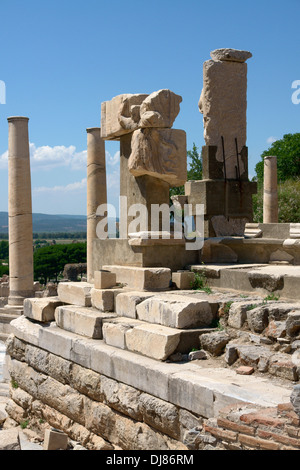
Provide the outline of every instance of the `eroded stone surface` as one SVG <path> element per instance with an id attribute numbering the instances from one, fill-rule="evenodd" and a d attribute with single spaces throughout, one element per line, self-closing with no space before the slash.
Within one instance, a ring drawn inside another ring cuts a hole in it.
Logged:
<path id="1" fill-rule="evenodd" d="M 140 128 L 149 127 L 171 128 L 180 110 L 180 104 L 182 101 L 182 97 L 167 89 L 163 89 L 152 93 L 144 100 L 140 107 L 140 120 L 139 124 Z"/>
<path id="2" fill-rule="evenodd" d="M 140 303 L 137 307 L 137 318 L 144 321 L 163 325 L 174 328 L 179 328 L 206 327 L 210 325 L 213 318 L 211 308 L 208 302 L 178 295 L 168 295 L 166 294 L 162 296 L 154 296 Z"/>
<path id="3" fill-rule="evenodd" d="M 139 129 L 134 132 L 132 138 L 132 145 L 131 154 L 128 163 L 129 169 L 132 175 L 136 177 L 144 175 L 149 175 L 153 177 L 161 179 L 167 182 L 172 186 L 180 186 L 185 183 L 187 178 L 186 141 L 186 134 L 184 130 L 170 129 L 161 129 L 150 128 L 146 129 Z"/>
<path id="4" fill-rule="evenodd" d="M 229 61 L 244 62 L 248 59 L 252 57 L 252 53 L 248 51 L 239 50 L 228 48 L 220 48 L 222 49 L 217 49 L 211 52 L 211 58 L 214 60 Z"/>

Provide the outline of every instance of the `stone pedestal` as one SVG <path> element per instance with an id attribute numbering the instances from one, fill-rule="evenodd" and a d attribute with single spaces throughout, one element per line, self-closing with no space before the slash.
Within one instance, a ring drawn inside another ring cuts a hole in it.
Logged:
<path id="1" fill-rule="evenodd" d="M 278 201 L 277 178 L 277 157 L 273 156 L 268 156 L 264 158 L 264 190 L 263 213 L 263 223 L 278 223 Z"/>
<path id="2" fill-rule="evenodd" d="M 252 196 L 257 190 L 257 183 L 244 180 L 239 181 L 235 180 L 220 180 L 206 179 L 199 181 L 188 181 L 185 185 L 185 192 L 188 198 L 189 204 L 192 204 L 192 212 L 188 215 L 194 215 L 195 204 L 204 204 L 204 237 L 235 236 L 243 236 L 246 223 L 253 221 Z"/>
<path id="3" fill-rule="evenodd" d="M 205 145 L 202 149 L 203 171 L 203 181 L 188 181 L 185 185 L 185 193 L 188 199 L 188 203 L 193 205 L 190 215 L 194 215 L 195 204 L 204 204 L 204 237 L 235 236 L 243 236 L 245 225 L 253 220 L 252 205 L 252 196 L 257 190 L 257 184 L 248 180 L 248 150 L 246 146 L 246 134 L 247 86 L 247 67 L 246 60 L 252 56 L 251 52 L 229 49 L 219 49 L 211 53 L 211 60 L 205 61 L 203 69 L 203 88 L 198 106 L 203 116 Z"/>
<path id="4" fill-rule="evenodd" d="M 141 213 L 141 226 L 139 228 L 140 231 L 147 230 L 151 230 L 151 208 L 153 204 L 169 204 L 169 190 L 170 186 L 167 182 L 149 175 L 145 175 L 137 177 L 133 176 L 128 167 L 128 161 L 131 154 L 131 142 L 132 134 L 125 135 L 120 138 L 120 196 L 126 197 L 127 207 L 121 208 L 120 219 L 120 233 L 125 237 L 131 222 L 139 216 L 139 213 L 130 215 L 130 211 L 127 220 L 127 227 L 125 226 L 126 222 L 126 214 L 133 205 L 140 204 L 144 206 L 147 210 L 144 218 Z"/>
<path id="5" fill-rule="evenodd" d="M 34 297 L 33 278 L 33 251 L 32 218 L 31 183 L 29 146 L 28 127 L 28 118 L 24 117 L 8 117 L 9 129 L 8 164 L 9 182 L 9 196 L 8 200 L 9 222 L 9 263 L 10 285 L 10 292 L 8 300 L 8 304 L 17 306 L 22 305 L 25 298 Z"/>
<path id="6" fill-rule="evenodd" d="M 105 143 L 101 136 L 101 128 L 89 128 L 87 131 L 87 276 L 88 282 L 93 282 L 94 275 L 92 265 L 92 260 L 93 254 L 92 249 L 93 243 L 93 239 L 97 237 L 96 232 L 97 224 L 101 221 L 103 217 L 97 216 L 96 212 L 99 205 L 107 203 L 106 165 L 105 158 Z"/>

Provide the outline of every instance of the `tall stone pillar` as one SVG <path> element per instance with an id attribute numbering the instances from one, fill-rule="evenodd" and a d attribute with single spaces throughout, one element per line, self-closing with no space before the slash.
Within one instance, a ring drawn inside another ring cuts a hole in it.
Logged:
<path id="1" fill-rule="evenodd" d="M 88 282 L 93 282 L 94 275 L 93 268 L 93 239 L 97 238 L 96 231 L 97 225 L 103 217 L 97 216 L 96 212 L 99 205 L 107 203 L 106 165 L 105 160 L 105 143 L 101 136 L 101 128 L 88 128 L 87 131 L 87 276 Z"/>
<path id="2" fill-rule="evenodd" d="M 277 157 L 273 156 L 268 156 L 264 158 L 264 190 L 263 213 L 263 223 L 278 223 L 278 201 L 277 178 Z"/>
<path id="3" fill-rule="evenodd" d="M 26 117 L 8 117 L 9 132 L 8 155 L 9 191 L 8 205 L 9 217 L 9 261 L 10 291 L 8 301 L 8 305 L 15 306 L 22 306 L 25 298 L 34 297 L 33 280 L 33 249 L 32 216 L 31 181 L 28 124 L 29 119 Z"/>

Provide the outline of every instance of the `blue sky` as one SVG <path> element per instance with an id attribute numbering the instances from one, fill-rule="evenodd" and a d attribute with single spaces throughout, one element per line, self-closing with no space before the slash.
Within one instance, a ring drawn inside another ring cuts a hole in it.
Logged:
<path id="1" fill-rule="evenodd" d="M 86 214 L 86 128 L 100 126 L 101 102 L 123 93 L 150 93 L 165 87 L 182 96 L 181 111 L 172 127 L 186 130 L 188 150 L 195 143 L 199 149 L 204 145 L 202 116 L 197 108 L 203 81 L 203 62 L 209 59 L 211 50 L 228 47 L 252 51 L 253 56 L 248 62 L 248 127 L 249 171 L 251 176 L 263 150 L 269 147 L 272 140 L 282 138 L 283 134 L 299 132 L 300 105 L 292 104 L 292 83 L 300 77 L 299 0 L 204 1 L 200 0 L 126 0 L 0 0 L 0 18 L 1 60 L 0 79 L 6 85 L 6 104 L 0 104 L 0 211 L 7 211 L 7 148 L 8 132 L 7 117 L 17 115 L 29 116 L 29 129 L 31 148 L 33 211 L 54 214 Z M 117 204 L 119 191 L 118 142 L 106 142 L 107 162 L 108 198 L 110 203 Z"/>

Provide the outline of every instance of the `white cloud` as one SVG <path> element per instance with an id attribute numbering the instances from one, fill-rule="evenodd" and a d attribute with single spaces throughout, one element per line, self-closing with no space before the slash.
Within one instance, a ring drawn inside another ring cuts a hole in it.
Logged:
<path id="1" fill-rule="evenodd" d="M 8 151 L 4 152 L 0 157 L 0 169 L 6 169 L 8 164 Z"/>
<path id="2" fill-rule="evenodd" d="M 73 192 L 86 191 L 87 183 L 87 179 L 85 178 L 78 182 L 70 183 L 64 186 L 44 187 L 46 186 L 34 188 L 33 191 L 35 193 L 68 193 Z"/>
<path id="3" fill-rule="evenodd" d="M 112 156 L 109 151 L 106 150 L 106 162 L 108 166 L 114 166 L 118 164 L 120 160 L 120 151 L 118 151 Z"/>
<path id="4" fill-rule="evenodd" d="M 69 167 L 73 170 L 80 170 L 86 168 L 87 152 L 86 150 L 81 152 L 76 152 L 76 147 L 74 146 L 64 147 L 66 146 L 53 146 L 55 147 L 46 146 L 36 147 L 34 143 L 30 143 L 30 147 L 31 163 L 33 169 L 41 169 L 48 170 L 52 168 L 61 167 Z"/>
<path id="5" fill-rule="evenodd" d="M 72 145 L 68 147 L 64 146 L 43 146 L 37 147 L 34 143 L 30 143 L 31 170 L 46 170 L 46 171 L 60 167 L 67 167 L 73 170 L 86 170 L 87 158 L 87 150 L 77 152 L 76 147 Z M 119 164 L 120 157 L 120 152 L 118 151 L 112 156 L 109 151 L 106 151 L 106 159 L 107 169 L 112 168 Z M 0 156 L 0 169 L 7 169 L 8 163 L 8 150 Z"/>
<path id="6" fill-rule="evenodd" d="M 269 144 L 271 144 L 277 141 L 278 139 L 276 137 L 270 136 L 267 140 L 266 142 Z"/>

